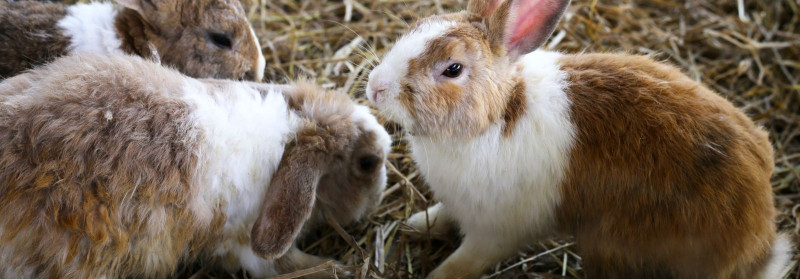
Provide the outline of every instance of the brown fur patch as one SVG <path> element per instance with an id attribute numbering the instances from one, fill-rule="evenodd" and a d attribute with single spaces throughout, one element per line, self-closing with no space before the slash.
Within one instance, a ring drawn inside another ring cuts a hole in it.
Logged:
<path id="1" fill-rule="evenodd" d="M 671 67 L 640 56 L 601 54 L 564 56 L 559 62 L 568 74 L 568 95 L 572 102 L 571 118 L 577 129 L 576 144 L 571 152 L 568 176 L 562 190 L 562 204 L 558 210 L 558 219 L 563 231 L 576 236 L 585 265 L 586 275 L 595 278 L 754 278 L 762 268 L 775 235 L 773 199 L 769 180 L 772 170 L 772 149 L 765 131 L 757 126 L 729 102 Z"/>
<path id="2" fill-rule="evenodd" d="M 56 25 L 58 21 L 66 15 L 66 10 L 64 4 L 37 2 L 39 1 L 1 1 L 0 6 L 0 58 L 0 80 L 13 76 L 36 65 L 46 63 L 67 53 L 67 48 L 70 38 L 62 35 Z"/>
<path id="3" fill-rule="evenodd" d="M 296 140 L 286 147 L 280 166 L 274 175 L 265 197 L 265 201 L 261 212 L 252 229 L 251 236 L 251 244 L 254 252 L 260 256 L 269 259 L 279 258 L 292 246 L 303 225 L 311 215 L 315 197 L 317 185 L 329 161 L 333 159 L 328 148 L 326 141 L 332 141 L 333 145 L 338 139 L 331 137 L 312 124 L 297 133 Z"/>
<path id="4" fill-rule="evenodd" d="M 115 28 L 119 36 L 122 43 L 121 47 L 123 51 L 129 54 L 141 56 L 147 58 L 153 58 L 160 59 L 160 57 L 153 57 L 151 46 L 156 47 L 151 44 L 147 38 L 147 33 L 144 31 L 148 28 L 146 23 L 139 13 L 131 9 L 122 9 L 115 20 Z"/>
<path id="5" fill-rule="evenodd" d="M 306 223 L 319 224 L 326 213 L 342 224 L 350 223 L 375 207 L 380 199 L 380 173 L 377 169 L 385 160 L 384 150 L 376 144 L 376 135 L 371 131 L 366 131 L 362 124 L 353 122 L 350 116 L 354 111 L 354 102 L 345 94 L 326 91 L 307 81 L 299 81 L 285 94 L 291 108 L 308 121 L 292 143 L 287 146 L 279 168 L 274 176 L 261 213 L 253 227 L 251 235 L 253 249 L 261 256 L 269 259 L 292 255 L 284 255 L 304 227 L 310 227 Z M 375 159 L 376 166 L 364 170 L 359 161 L 364 158 Z M 290 266 L 291 258 L 277 261 Z"/>
<path id="6" fill-rule="evenodd" d="M 512 90 L 512 92 L 504 111 L 503 118 L 505 124 L 503 128 L 503 135 L 508 138 L 513 132 L 517 121 L 525 114 L 527 107 L 527 99 L 525 83 L 521 81 L 518 81 Z"/>
<path id="7" fill-rule="evenodd" d="M 0 108 L 0 138 L 5 143 L 0 150 L 0 208 L 0 251 L 16 251 L 5 255 L 5 263 L 18 266 L 35 265 L 33 277 L 77 277 L 81 278 L 118 277 L 167 277 L 175 271 L 179 260 L 190 260 L 208 247 L 224 223 L 224 214 L 218 209 L 212 222 L 198 222 L 188 205 L 200 185 L 194 184 L 194 172 L 198 165 L 198 148 L 203 135 L 191 125 L 190 109 L 180 98 L 182 75 L 141 60 L 97 55 L 83 55 L 65 58 L 8 80 L 16 86 L 0 86 L 0 94 L 7 97 Z"/>
<path id="8" fill-rule="evenodd" d="M 513 97 L 513 79 L 507 78 L 518 74 L 518 70 L 511 73 L 500 69 L 511 67 L 503 57 L 497 56 L 487 40 L 487 28 L 483 23 L 472 21 L 470 14 L 463 12 L 429 18 L 424 20 L 449 20 L 457 23 L 442 36 L 429 41 L 423 53 L 419 56 L 409 60 L 407 76 L 400 82 L 403 89 L 398 98 L 416 122 L 412 130 L 420 134 L 440 133 L 470 137 L 481 133 L 504 117 L 504 111 Z M 463 84 L 458 84 L 440 75 L 449 60 L 464 65 L 467 82 Z"/>

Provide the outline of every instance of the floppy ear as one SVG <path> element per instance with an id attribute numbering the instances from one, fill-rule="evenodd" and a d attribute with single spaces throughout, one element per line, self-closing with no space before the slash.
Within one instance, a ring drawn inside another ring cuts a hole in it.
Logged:
<path id="1" fill-rule="evenodd" d="M 283 255 L 292 245 L 303 225 L 311 215 L 315 200 L 316 188 L 330 160 L 326 152 L 319 147 L 324 146 L 320 137 L 308 136 L 300 136 L 295 142 L 287 146 L 279 166 L 266 193 L 265 201 L 251 231 L 251 247 L 256 254 L 266 259 L 275 259 Z"/>
<path id="2" fill-rule="evenodd" d="M 488 26 L 491 34 L 502 34 L 502 38 L 498 35 L 490 37 L 493 45 L 503 45 L 507 51 L 507 54 L 512 62 L 517 60 L 521 56 L 531 52 L 540 47 L 552 33 L 571 0 L 507 0 L 494 9 L 489 20 Z"/>

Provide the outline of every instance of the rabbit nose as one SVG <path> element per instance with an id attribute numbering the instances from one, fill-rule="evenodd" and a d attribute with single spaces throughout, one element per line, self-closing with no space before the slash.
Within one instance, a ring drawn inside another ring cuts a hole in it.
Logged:
<path id="1" fill-rule="evenodd" d="M 379 82 L 371 79 L 370 84 L 370 88 L 372 92 L 370 92 L 373 101 L 377 101 L 377 99 L 378 95 L 384 93 L 388 87 L 386 82 Z"/>

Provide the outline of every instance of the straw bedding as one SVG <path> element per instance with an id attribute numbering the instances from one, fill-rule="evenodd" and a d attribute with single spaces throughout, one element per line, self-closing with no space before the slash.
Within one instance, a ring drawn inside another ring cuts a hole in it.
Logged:
<path id="1" fill-rule="evenodd" d="M 769 130 L 776 152 L 776 169 L 772 181 L 780 214 L 777 218 L 780 227 L 797 239 L 800 192 L 800 50 L 800 0 L 755 1 L 751 0 L 574 0 L 566 16 L 546 47 L 563 52 L 623 52 L 649 55 L 682 68 L 690 77 L 703 83 L 732 101 Z M 251 21 L 262 43 L 267 61 L 267 78 L 277 82 L 307 76 L 330 88 L 339 88 L 365 104 L 363 90 L 369 71 L 415 19 L 436 13 L 464 9 L 467 0 L 343 0 L 337 1 L 245 0 Z M 389 182 L 382 205 L 366 222 L 345 228 L 354 241 L 348 242 L 332 228 L 322 228 L 299 243 L 303 249 L 313 254 L 330 256 L 345 264 L 355 278 L 418 278 L 430 271 L 456 248 L 459 241 L 457 234 L 439 239 L 412 241 L 404 221 L 414 212 L 424 209 L 433 202 L 427 186 L 416 170 L 398 126 L 385 123 L 396 140 L 389 162 Z M 532 245 L 488 272 L 502 278 L 582 278 L 580 255 L 575 253 L 570 239 L 548 239 Z M 249 278 L 245 273 L 225 274 L 205 268 L 201 262 L 182 269 L 180 277 L 203 278 Z M 796 265 L 786 278 L 800 278 Z"/>

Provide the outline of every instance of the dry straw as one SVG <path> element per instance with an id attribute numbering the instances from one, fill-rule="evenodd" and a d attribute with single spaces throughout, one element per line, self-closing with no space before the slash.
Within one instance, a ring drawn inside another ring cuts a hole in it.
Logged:
<path id="1" fill-rule="evenodd" d="M 623 52 L 649 55 L 682 68 L 690 77 L 703 83 L 732 101 L 769 130 L 776 152 L 776 168 L 772 181 L 780 214 L 777 218 L 780 228 L 797 236 L 800 207 L 800 42 L 800 0 L 675 0 L 574 0 L 567 14 L 546 48 L 569 53 L 584 52 Z M 267 61 L 267 75 L 273 82 L 309 76 L 329 88 L 340 88 L 364 103 L 363 88 L 370 69 L 415 19 L 438 13 L 463 9 L 467 0 L 343 0 L 339 1 L 245 0 L 250 19 L 261 39 Z M 389 161 L 390 178 L 382 205 L 366 222 L 345 228 L 354 241 L 347 241 L 333 228 L 322 228 L 301 242 L 301 248 L 313 254 L 329 256 L 348 266 L 350 274 L 341 277 L 370 278 L 417 278 L 429 272 L 458 246 L 459 240 L 456 234 L 423 241 L 412 241 L 404 222 L 411 213 L 421 210 L 432 203 L 430 194 L 408 154 L 407 146 L 398 127 L 386 123 L 396 142 Z M 487 273 L 500 278 L 582 278 L 580 256 L 574 252 L 570 239 L 553 239 L 540 241 Z M 210 270 L 198 263 L 184 268 L 181 277 L 202 278 L 250 278 L 244 273 L 226 274 Z M 797 266 L 785 278 L 800 278 Z M 329 264 L 317 268 L 329 268 Z"/>

